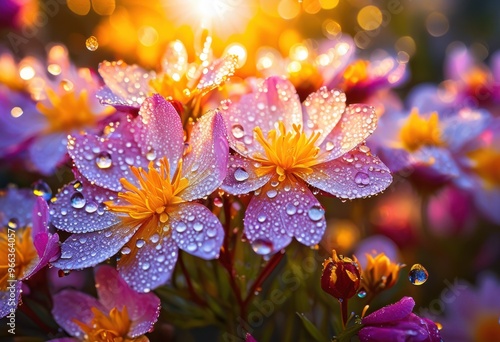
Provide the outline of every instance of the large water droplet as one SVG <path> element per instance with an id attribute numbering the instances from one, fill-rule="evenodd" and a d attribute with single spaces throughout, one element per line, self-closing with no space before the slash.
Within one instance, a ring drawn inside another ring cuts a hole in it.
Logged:
<path id="1" fill-rule="evenodd" d="M 136 247 L 138 248 L 142 248 L 145 244 L 146 243 L 145 240 L 141 239 L 138 239 L 136 242 Z"/>
<path id="2" fill-rule="evenodd" d="M 97 38 L 95 36 L 91 36 L 87 38 L 85 43 L 86 47 L 89 51 L 95 51 L 97 50 L 99 45 L 98 42 Z"/>
<path id="3" fill-rule="evenodd" d="M 112 162 L 111 155 L 107 152 L 102 152 L 98 154 L 95 161 L 97 166 L 101 169 L 106 169 L 111 167 L 112 166 Z"/>
<path id="4" fill-rule="evenodd" d="M 84 207 L 86 203 L 86 200 L 82 193 L 77 192 L 73 194 L 70 199 L 71 203 L 71 205 L 73 208 L 80 209 Z"/>
<path id="5" fill-rule="evenodd" d="M 410 282 L 414 285 L 420 285 L 424 284 L 427 280 L 429 275 L 428 274 L 427 270 L 420 264 L 414 264 L 411 268 L 408 275 Z"/>
<path id="6" fill-rule="evenodd" d="M 234 173 L 234 176 L 237 181 L 242 182 L 248 179 L 249 178 L 249 174 L 247 173 L 245 169 L 241 168 L 237 168 Z"/>
<path id="7" fill-rule="evenodd" d="M 33 184 L 33 193 L 37 196 L 41 197 L 47 201 L 51 199 L 52 194 L 52 190 L 51 189 L 46 183 L 41 180 L 39 180 Z"/>
<path id="8" fill-rule="evenodd" d="M 146 156 L 147 160 L 152 161 L 156 159 L 156 151 L 154 149 L 150 149 L 146 154 Z"/>
<path id="9" fill-rule="evenodd" d="M 258 216 L 257 219 L 260 223 L 262 223 L 266 221 L 266 214 L 261 212 Z"/>
<path id="10" fill-rule="evenodd" d="M 234 137 L 238 139 L 243 137 L 244 135 L 244 129 L 241 124 L 236 124 L 232 126 L 232 130 L 231 130 Z"/>
<path id="11" fill-rule="evenodd" d="M 357 187 L 364 187 L 370 184 L 370 176 L 367 174 L 363 172 L 357 172 L 354 178 L 355 183 L 359 186 Z"/>
<path id="12" fill-rule="evenodd" d="M 254 252 L 261 255 L 265 255 L 270 254 L 273 250 L 273 243 L 267 240 L 261 239 L 256 239 L 252 244 L 252 248 Z"/>
<path id="13" fill-rule="evenodd" d="M 317 221 L 321 220 L 324 216 L 324 209 L 322 208 L 318 205 L 315 205 L 308 209 L 308 217 L 313 221 Z"/>
<path id="14" fill-rule="evenodd" d="M 94 213 L 98 208 L 97 204 L 94 202 L 88 202 L 85 207 L 85 211 L 88 213 Z"/>
<path id="15" fill-rule="evenodd" d="M 179 222 L 176 227 L 176 231 L 180 233 L 184 232 L 185 230 L 186 232 L 187 226 L 184 222 Z"/>
<path id="16" fill-rule="evenodd" d="M 330 141 L 326 142 L 326 151 L 330 151 L 333 150 L 334 146 L 335 145 L 331 142 Z"/>
<path id="17" fill-rule="evenodd" d="M 208 237 L 215 237 L 217 233 L 217 229 L 215 227 L 211 227 L 207 229 L 206 233 Z"/>

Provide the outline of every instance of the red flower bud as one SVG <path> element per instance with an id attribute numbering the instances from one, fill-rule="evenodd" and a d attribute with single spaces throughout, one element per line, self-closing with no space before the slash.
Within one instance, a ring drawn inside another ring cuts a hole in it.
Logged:
<path id="1" fill-rule="evenodd" d="M 345 300 L 354 296 L 360 288 L 361 271 L 357 260 L 354 255 L 352 259 L 347 257 L 337 256 L 336 250 L 333 250 L 333 257 L 326 259 L 323 263 L 323 271 L 321 279 L 321 285 L 323 290 L 339 300 Z"/>

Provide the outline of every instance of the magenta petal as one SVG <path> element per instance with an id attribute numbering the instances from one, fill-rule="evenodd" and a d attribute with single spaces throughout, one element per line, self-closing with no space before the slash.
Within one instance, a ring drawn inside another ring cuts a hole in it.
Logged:
<path id="1" fill-rule="evenodd" d="M 197 86 L 197 88 L 205 92 L 218 86 L 224 82 L 228 77 L 233 75 L 237 65 L 237 57 L 234 55 L 228 55 L 224 57 L 216 60 L 215 60 L 206 68 L 206 72 L 204 71 L 202 76 Z"/>
<path id="2" fill-rule="evenodd" d="M 116 199 L 117 193 L 113 191 L 91 184 L 88 180 L 77 174 L 77 181 L 71 183 L 62 188 L 56 196 L 57 200 L 50 205 L 52 215 L 51 220 L 52 224 L 59 229 L 73 233 L 84 233 L 96 231 L 108 228 L 118 223 L 119 220 L 117 216 L 105 208 L 104 201 Z M 84 198 L 85 204 L 76 208 L 72 205 L 72 201 L 76 198 Z"/>
<path id="3" fill-rule="evenodd" d="M 95 279 L 99 300 L 108 311 L 116 307 L 120 312 L 125 306 L 132 322 L 131 330 L 129 332 L 128 336 L 135 337 L 145 334 L 151 329 L 158 318 L 160 309 L 160 301 L 158 297 L 152 293 L 143 294 L 133 291 L 114 268 L 106 265 L 102 265 L 97 268 L 95 272 Z"/>
<path id="4" fill-rule="evenodd" d="M 335 160 L 317 165 L 313 167 L 313 173 L 309 175 L 304 175 L 303 179 L 312 186 L 344 199 L 349 199 L 360 198 L 376 194 L 386 189 L 392 181 L 392 177 L 388 168 L 382 163 L 378 157 L 372 155 L 368 152 L 361 152 L 367 146 L 361 146 L 356 149 Z"/>
<path id="5" fill-rule="evenodd" d="M 180 117 L 174 107 L 159 94 L 155 94 L 144 101 L 139 111 L 139 116 L 133 121 L 134 137 L 143 155 L 147 155 L 149 160 L 153 160 L 157 158 L 167 157 L 171 167 L 171 174 L 175 172 L 176 166 L 183 153 L 184 147 L 184 133 Z"/>
<path id="6" fill-rule="evenodd" d="M 319 243 L 323 236 L 326 228 L 326 222 L 324 214 L 325 210 L 309 189 L 305 185 L 297 184 L 291 190 L 287 191 L 280 190 L 277 196 L 278 200 L 284 205 L 280 211 L 283 224 L 286 227 L 293 230 L 293 234 L 299 242 L 307 246 L 313 246 Z"/>
<path id="7" fill-rule="evenodd" d="M 101 103 L 113 105 L 126 105 L 138 108 L 142 103 L 146 97 L 150 89 L 149 84 L 150 80 L 155 77 L 155 72 L 148 72 L 142 68 L 136 65 L 128 65 L 122 61 L 114 62 L 103 61 L 99 66 L 98 70 L 105 83 L 115 96 L 110 96 L 108 91 L 101 90 L 97 95 Z"/>
<path id="8" fill-rule="evenodd" d="M 124 129 L 119 136 L 115 136 L 105 139 L 90 134 L 78 135 L 70 139 L 68 145 L 68 152 L 73 160 L 79 172 L 88 180 L 99 186 L 115 191 L 119 191 L 123 188 L 120 182 L 120 178 L 126 178 L 135 183 L 135 179 L 130 170 L 130 166 L 138 166 L 147 167 L 148 161 L 141 153 L 134 141 L 131 133 Z"/>
<path id="9" fill-rule="evenodd" d="M 247 194 L 260 188 L 266 184 L 271 179 L 272 175 L 270 173 L 259 177 L 256 173 L 255 161 L 243 157 L 238 154 L 233 154 L 229 156 L 228 169 L 227 175 L 221 187 L 225 191 L 233 195 Z"/>
<path id="10" fill-rule="evenodd" d="M 217 258 L 224 238 L 224 231 L 220 222 L 214 214 L 203 205 L 196 203 L 180 203 L 176 211 L 171 216 L 172 237 L 179 248 L 190 254 L 207 260 Z"/>
<path id="11" fill-rule="evenodd" d="M 294 233 L 293 228 L 285 226 L 282 217 L 286 210 L 285 205 L 287 204 L 282 201 L 282 194 L 277 197 L 277 189 L 273 189 L 265 191 L 264 189 L 259 195 L 255 195 L 251 200 L 245 212 L 244 225 L 244 231 L 246 236 L 250 241 L 255 252 L 262 255 L 274 254 L 289 245 L 292 239 Z M 281 193 L 285 190 L 279 190 Z"/>
<path id="12" fill-rule="evenodd" d="M 339 122 L 331 132 L 326 137 L 320 145 L 321 150 L 326 153 L 325 156 L 324 161 L 329 161 L 337 158 L 349 151 L 364 141 L 375 129 L 377 125 L 377 117 L 374 108 L 370 106 L 362 104 L 353 104 L 348 106 Z"/>
<path id="13" fill-rule="evenodd" d="M 49 238 L 48 229 L 49 213 L 47 204 L 43 198 L 37 197 L 35 205 L 33 209 L 32 218 L 32 230 L 33 242 L 39 256 L 42 256 L 43 254 Z"/>
<path id="14" fill-rule="evenodd" d="M 67 150 L 66 146 L 67 142 L 67 133 L 57 133 L 37 137 L 33 142 L 29 148 L 29 153 L 31 161 L 39 172 L 45 175 L 51 175 L 59 164 L 63 162 L 66 156 Z"/>
<path id="15" fill-rule="evenodd" d="M 56 259 L 60 254 L 59 236 L 56 232 L 55 234 L 49 234 L 48 237 L 49 238 L 45 245 L 43 252 L 40 254 L 40 258 L 35 267 L 28 271 L 23 277 L 25 279 L 29 278 L 29 277 L 37 272 L 44 267 L 50 262 Z M 37 240 L 40 235 L 39 233 L 38 235 L 34 237 L 34 241 L 35 247 L 37 244 Z"/>
<path id="16" fill-rule="evenodd" d="M 164 284 L 169 281 L 174 270 L 178 255 L 178 248 L 175 242 L 170 236 L 160 236 L 157 242 L 150 240 L 145 241 L 145 245 L 140 248 L 135 247 L 134 251 L 135 255 L 123 256 L 118 263 L 118 271 L 125 281 L 136 291 L 143 292 L 147 292 Z"/>
<path id="17" fill-rule="evenodd" d="M 310 94 L 303 103 L 303 129 L 308 135 L 315 131 L 319 131 L 322 132 L 321 138 L 317 142 L 319 145 L 323 140 L 332 130 L 341 118 L 346 106 L 346 97 L 344 93 L 338 90 L 329 90 L 325 87 L 321 87 L 318 91 Z"/>
<path id="18" fill-rule="evenodd" d="M 129 226 L 118 224 L 107 229 L 89 233 L 77 234 L 73 234 L 64 241 L 61 246 L 61 257 L 53 265 L 62 269 L 79 269 L 94 266 L 117 253 L 124 244 L 130 240 L 139 227 Z"/>
<path id="19" fill-rule="evenodd" d="M 211 112 L 206 114 L 197 122 L 192 131 L 191 136 L 190 143 L 191 152 L 184 158 L 183 171 L 183 176 L 189 180 L 189 185 L 180 195 L 184 200 L 189 201 L 209 195 L 219 187 L 226 176 L 228 159 L 228 145 L 225 126 L 221 115 L 216 112 Z"/>
<path id="20" fill-rule="evenodd" d="M 232 104 L 225 110 L 221 112 L 228 126 L 228 136 L 231 147 L 243 155 L 251 155 L 257 151 L 262 151 L 262 147 L 253 140 L 253 131 L 255 127 L 261 127 L 265 137 L 269 131 L 275 128 L 275 123 L 282 120 L 285 124 L 286 128 L 291 129 L 292 124 L 302 124 L 302 111 L 300 101 L 294 87 L 291 82 L 283 78 L 275 76 L 266 79 L 256 92 L 248 94 L 242 96 L 239 102 Z"/>
<path id="21" fill-rule="evenodd" d="M 12 309 L 16 310 L 19 302 L 20 294 L 22 283 L 21 281 L 16 281 L 13 285 L 13 292 L 11 292 L 9 286 L 12 284 L 8 283 L 7 286 L 7 291 L 0 291 L 0 319 L 10 314 Z M 14 299 L 11 298 L 11 293 L 14 293 Z"/>
<path id="22" fill-rule="evenodd" d="M 73 320 L 75 319 L 88 325 L 94 316 L 91 310 L 94 307 L 106 313 L 105 307 L 95 298 L 81 292 L 69 289 L 67 289 L 53 295 L 53 307 L 51 311 L 55 321 L 71 336 L 83 338 L 83 332 L 77 324 Z"/>
<path id="23" fill-rule="evenodd" d="M 413 309 L 415 305 L 415 301 L 410 297 L 403 297 L 402 299 L 395 303 L 384 307 L 363 318 L 362 323 L 366 325 L 371 325 L 389 323 L 394 321 L 403 319 L 411 314 Z"/>

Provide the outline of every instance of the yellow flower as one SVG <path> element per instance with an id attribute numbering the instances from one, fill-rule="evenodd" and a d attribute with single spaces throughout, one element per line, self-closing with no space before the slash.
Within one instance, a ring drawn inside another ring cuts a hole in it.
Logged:
<path id="1" fill-rule="evenodd" d="M 367 262 L 366 266 L 362 271 L 362 275 L 361 286 L 366 292 L 374 294 L 390 288 L 397 282 L 400 269 L 406 265 L 393 263 L 384 253 L 380 253 L 374 256 L 366 252 Z"/>
<path id="2" fill-rule="evenodd" d="M 413 152 L 419 149 L 423 146 L 432 146 L 441 147 L 446 144 L 441 139 L 439 117 L 437 113 L 433 112 L 427 119 L 419 115 L 418 109 L 414 108 L 412 111 L 406 122 L 400 130 L 400 137 L 404 148 L 411 152 Z"/>

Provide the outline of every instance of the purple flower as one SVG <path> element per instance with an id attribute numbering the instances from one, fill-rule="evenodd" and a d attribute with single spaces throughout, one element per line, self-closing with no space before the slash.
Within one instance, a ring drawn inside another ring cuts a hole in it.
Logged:
<path id="1" fill-rule="evenodd" d="M 40 197 L 36 198 L 29 190 L 18 190 L 12 187 L 0 196 L 0 218 L 2 230 L 0 238 L 0 249 L 3 253 L 0 257 L 0 317 L 4 317 L 17 307 L 21 291 L 22 281 L 27 279 L 59 256 L 59 238 L 57 234 L 50 234 L 48 230 L 49 213 L 47 203 Z"/>
<path id="2" fill-rule="evenodd" d="M 98 77 L 86 68 L 77 68 L 69 62 L 67 49 L 60 45 L 55 45 L 49 50 L 46 65 L 41 63 L 33 57 L 28 57 L 22 60 L 17 67 L 19 73 L 24 82 L 24 90 L 27 94 L 20 94 L 4 88 L 0 97 L 0 106 L 2 110 L 0 116 L 0 145 L 4 149 L 0 156 L 5 156 L 5 151 L 12 153 L 20 150 L 27 149 L 29 160 L 34 169 L 46 175 L 53 173 L 56 167 L 66 159 L 66 152 L 67 136 L 84 129 L 89 130 L 98 130 L 102 128 L 102 122 L 115 109 L 111 107 L 104 107 L 100 104 L 95 95 L 101 85 Z"/>
<path id="3" fill-rule="evenodd" d="M 225 128 L 221 115 L 216 112 L 206 113 L 192 128 L 188 142 L 184 143 L 184 133 L 179 115 L 171 104 L 158 94 L 144 100 L 137 117 L 116 126 L 108 136 L 102 137 L 86 134 L 70 138 L 69 153 L 74 162 L 77 181 L 64 187 L 57 196 L 57 200 L 52 206 L 52 222 L 57 228 L 73 233 L 61 246 L 61 258 L 54 264 L 61 269 L 78 269 L 93 266 L 122 251 L 118 263 L 118 270 L 123 278 L 137 291 L 148 291 L 161 285 L 170 279 L 177 259 L 179 248 L 193 255 L 206 259 L 217 258 L 224 235 L 220 222 L 212 212 L 195 201 L 211 194 L 220 186 L 227 172 L 228 147 Z"/>
<path id="4" fill-rule="evenodd" d="M 228 77 L 233 75 L 237 62 L 236 56 L 230 55 L 211 61 L 207 60 L 210 50 L 204 50 L 199 57 L 201 63 L 189 63 L 186 48 L 181 41 L 176 40 L 169 44 L 162 59 L 161 70 L 157 73 L 153 71 L 148 71 L 137 65 L 128 65 L 122 61 L 114 62 L 105 61 L 99 65 L 99 73 L 104 80 L 106 87 L 99 91 L 98 96 L 102 103 L 109 104 L 119 107 L 126 107 L 139 108 L 143 101 L 152 93 L 158 93 L 175 104 L 180 113 L 185 105 L 192 111 L 199 106 L 201 97 L 222 84 Z"/>
<path id="5" fill-rule="evenodd" d="M 453 286 L 450 290 L 454 297 L 443 302 L 443 308 L 444 318 L 440 317 L 439 320 L 443 326 L 441 333 L 445 341 L 463 342 L 472 341 L 496 341 L 500 340 L 500 326 L 498 322 L 500 313 L 500 297 L 495 295 L 500 292 L 500 279 L 496 276 L 490 273 L 482 273 L 478 278 L 477 285 L 473 286 L 463 281 L 454 282 Z"/>
<path id="6" fill-rule="evenodd" d="M 382 308 L 363 318 L 362 320 L 363 328 L 359 331 L 358 335 L 361 342 L 397 342 L 402 341 L 417 342 L 439 342 L 442 340 L 436 324 L 428 319 L 419 317 L 411 312 L 416 304 L 411 297 L 403 297 L 400 301 Z"/>
<path id="7" fill-rule="evenodd" d="M 222 187 L 228 193 L 236 195 L 255 192 L 245 212 L 244 225 L 245 233 L 258 255 L 275 253 L 288 245 L 293 237 L 303 244 L 311 246 L 319 242 L 325 230 L 324 209 L 309 189 L 307 184 L 343 199 L 351 199 L 371 196 L 385 189 L 392 179 L 388 169 L 376 158 L 362 142 L 375 130 L 377 118 L 372 107 L 361 104 L 345 106 L 345 95 L 339 91 L 322 88 L 308 97 L 302 106 L 292 84 L 284 78 L 272 77 L 265 80 L 255 92 L 242 96 L 239 102 L 231 105 L 222 112 L 230 128 L 229 141 L 235 153 L 230 157 L 228 174 Z"/>
<path id="8" fill-rule="evenodd" d="M 55 320 L 66 332 L 76 338 L 72 339 L 58 339 L 69 341 L 106 341 L 110 340 L 137 341 L 149 341 L 143 335 L 150 331 L 158 319 L 160 310 L 160 299 L 152 293 L 135 293 L 120 276 L 118 272 L 110 266 L 102 265 L 95 269 L 95 280 L 98 299 L 81 292 L 70 289 L 65 289 L 53 296 L 54 305 L 52 311 Z"/>

